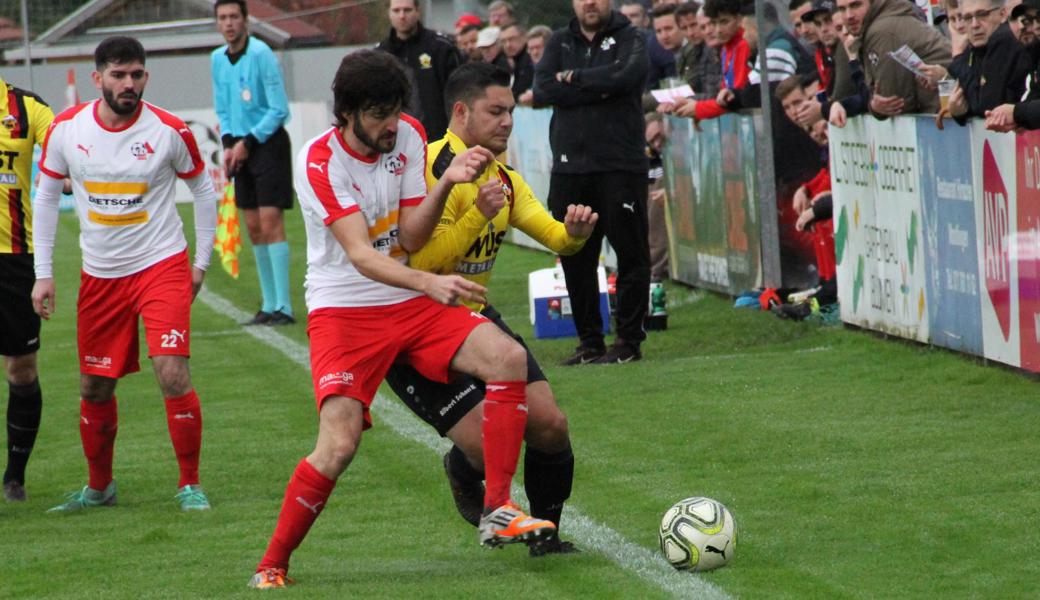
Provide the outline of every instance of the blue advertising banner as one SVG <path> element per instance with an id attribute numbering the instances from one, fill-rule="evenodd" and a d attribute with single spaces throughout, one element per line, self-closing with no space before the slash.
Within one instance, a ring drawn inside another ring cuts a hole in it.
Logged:
<path id="1" fill-rule="evenodd" d="M 950 126 L 941 132 L 933 125 L 931 117 L 921 117 L 917 128 L 920 169 L 920 189 L 923 209 L 925 258 L 928 294 L 931 344 L 977 355 L 983 354 L 983 335 L 980 297 L 978 252 L 972 172 L 971 128 Z"/>

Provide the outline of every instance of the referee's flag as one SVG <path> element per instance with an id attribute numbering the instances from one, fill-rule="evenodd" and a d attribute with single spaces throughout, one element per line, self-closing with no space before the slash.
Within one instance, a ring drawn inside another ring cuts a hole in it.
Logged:
<path id="1" fill-rule="evenodd" d="M 224 270 L 237 280 L 239 276 L 239 261 L 238 257 L 242 247 L 239 222 L 234 192 L 234 187 L 232 183 L 228 183 L 225 187 L 223 196 L 218 207 L 218 215 L 216 233 L 214 241 L 214 247 L 220 257 Z"/>

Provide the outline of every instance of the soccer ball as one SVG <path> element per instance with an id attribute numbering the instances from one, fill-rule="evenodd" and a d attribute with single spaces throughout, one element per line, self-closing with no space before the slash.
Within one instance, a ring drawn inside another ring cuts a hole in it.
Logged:
<path id="1" fill-rule="evenodd" d="M 735 523 L 730 512 L 721 502 L 705 497 L 692 497 L 680 501 L 665 512 L 660 525 L 659 536 L 662 552 L 670 564 L 678 570 L 707 571 L 726 565 L 734 556 L 736 545 L 736 534 Z"/>

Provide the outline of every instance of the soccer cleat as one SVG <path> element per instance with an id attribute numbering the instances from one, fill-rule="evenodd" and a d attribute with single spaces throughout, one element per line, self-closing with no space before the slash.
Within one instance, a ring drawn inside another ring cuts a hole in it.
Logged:
<path id="1" fill-rule="evenodd" d="M 260 310 L 250 320 L 240 323 L 245 326 L 260 325 L 267 325 L 272 319 L 274 314 Z"/>
<path id="2" fill-rule="evenodd" d="M 197 485 L 186 485 L 180 488 L 179 492 L 175 495 L 174 499 L 179 502 L 181 510 L 185 511 L 202 510 L 207 510 L 211 508 L 207 497 L 201 486 Z"/>
<path id="3" fill-rule="evenodd" d="M 547 539 L 555 533 L 557 527 L 550 521 L 530 517 L 511 502 L 503 505 L 483 516 L 479 524 L 479 539 L 481 544 L 492 548 L 511 543 L 522 542 L 531 546 Z"/>
<path id="4" fill-rule="evenodd" d="M 3 490 L 5 499 L 9 502 L 24 502 L 26 499 L 26 493 L 23 484 L 13 480 L 3 484 Z"/>
<path id="5" fill-rule="evenodd" d="M 583 344 L 578 346 L 573 354 L 561 362 L 561 366 L 570 366 L 588 364 L 594 362 L 605 354 L 606 350 L 602 347 L 591 347 Z"/>
<path id="6" fill-rule="evenodd" d="M 254 574 L 248 583 L 248 587 L 256 589 L 272 589 L 283 588 L 296 582 L 292 579 L 287 577 L 286 570 L 278 568 L 267 568 L 259 571 Z"/>
<path id="7" fill-rule="evenodd" d="M 278 326 L 295 324 L 297 320 L 292 316 L 277 309 L 271 316 L 270 320 L 264 324 L 271 326 Z"/>
<path id="8" fill-rule="evenodd" d="M 579 553 L 580 551 L 573 543 L 566 541 L 560 540 L 558 533 L 554 533 L 551 537 L 540 542 L 529 546 L 529 555 L 532 557 L 539 557 L 551 554 L 568 554 Z"/>
<path id="9" fill-rule="evenodd" d="M 454 501 L 458 511 L 462 518 L 475 527 L 479 526 L 483 510 L 483 500 L 485 493 L 484 484 L 478 483 L 468 485 L 454 477 L 449 467 L 450 452 L 444 455 L 443 463 Z"/>
<path id="10" fill-rule="evenodd" d="M 624 342 L 615 342 L 602 356 L 592 362 L 595 364 L 609 364 L 626 363 L 640 360 L 642 356 L 638 345 L 634 345 Z"/>
<path id="11" fill-rule="evenodd" d="M 114 480 L 102 491 L 98 491 L 86 486 L 81 490 L 67 494 L 65 502 L 48 510 L 47 512 L 63 512 L 67 513 L 76 512 L 86 508 L 90 508 L 104 506 L 114 506 L 117 500 L 116 487 L 116 483 Z"/>

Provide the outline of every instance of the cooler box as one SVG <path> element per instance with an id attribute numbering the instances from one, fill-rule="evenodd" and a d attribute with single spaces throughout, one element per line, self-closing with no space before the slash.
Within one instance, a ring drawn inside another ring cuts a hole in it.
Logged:
<path id="1" fill-rule="evenodd" d="M 572 316 L 571 306 L 562 270 L 554 268 L 536 270 L 529 274 L 529 296 L 530 316 L 534 329 L 535 338 L 573 337 L 577 335 Z M 610 332 L 610 316 L 607 290 L 606 273 L 604 267 L 598 267 L 598 276 L 600 295 L 600 310 L 605 334 Z"/>

